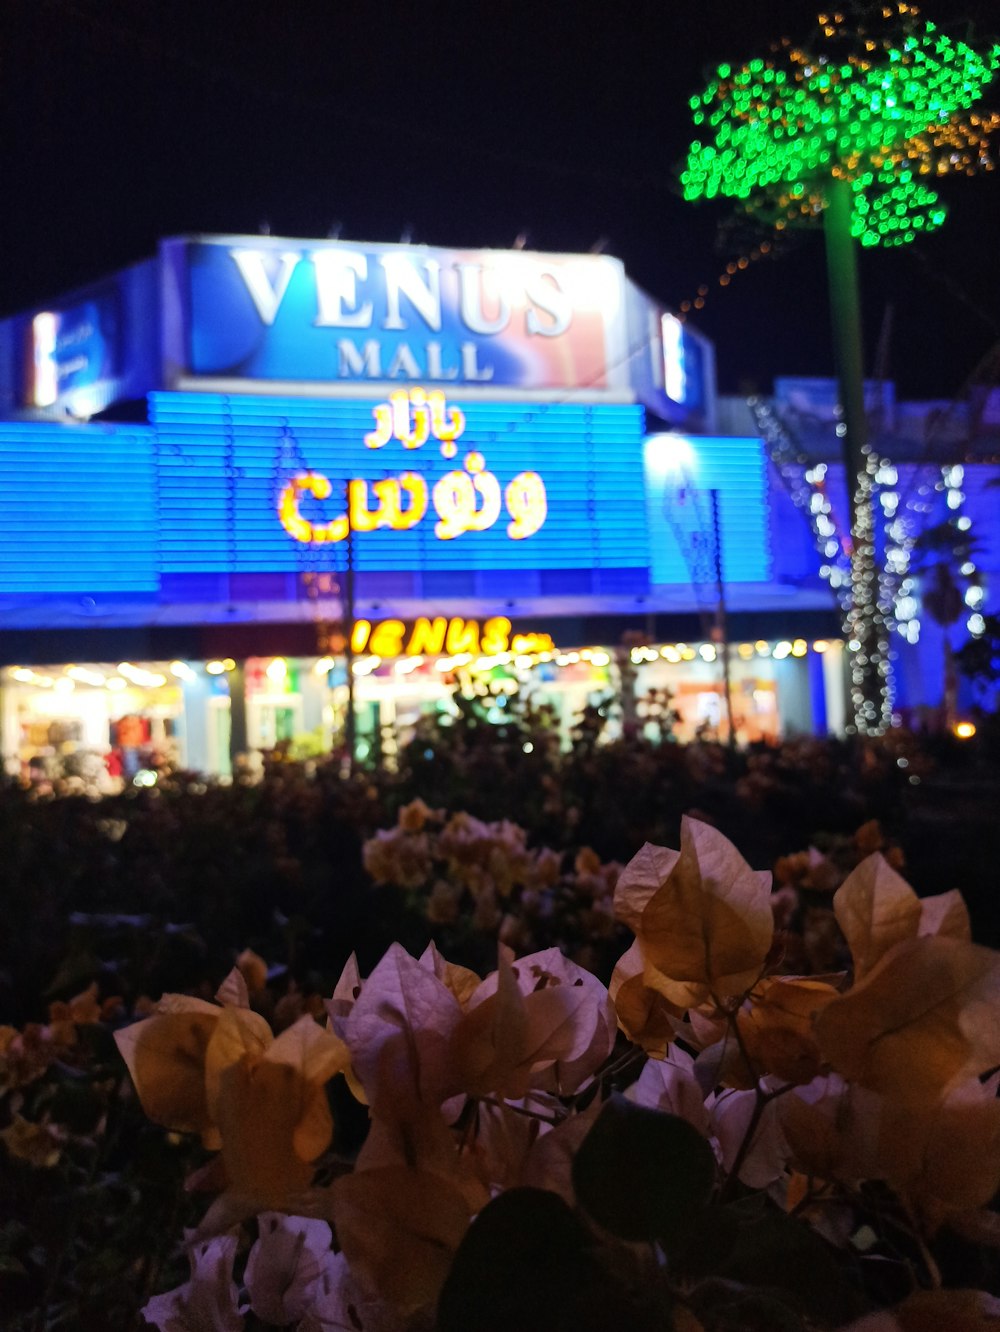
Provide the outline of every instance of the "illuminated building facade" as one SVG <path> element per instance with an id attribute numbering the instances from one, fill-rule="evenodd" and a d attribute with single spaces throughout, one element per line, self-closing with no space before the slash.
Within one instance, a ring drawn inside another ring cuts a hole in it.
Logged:
<path id="1" fill-rule="evenodd" d="M 804 527 L 782 493 L 755 432 L 719 433 L 711 345 L 635 288 L 614 258 L 243 237 L 165 240 L 154 259 L 0 326 L 0 689 L 3 757 L 11 770 L 88 751 L 123 762 L 125 776 L 159 746 L 194 768 L 225 773 L 232 751 L 289 741 L 302 749 L 327 747 L 343 713 L 347 634 L 351 634 L 361 743 L 372 747 L 431 708 L 447 708 L 455 679 L 500 711 L 515 691 L 555 701 L 566 724 L 588 699 L 621 687 L 672 692 L 680 736 L 725 732 L 718 644 L 713 634 L 718 550 L 727 593 L 736 726 L 742 741 L 843 726 L 843 682 L 835 613 Z M 642 704 L 629 724 L 656 726 Z M 347 584 L 353 585 L 353 626 L 345 615 Z"/>

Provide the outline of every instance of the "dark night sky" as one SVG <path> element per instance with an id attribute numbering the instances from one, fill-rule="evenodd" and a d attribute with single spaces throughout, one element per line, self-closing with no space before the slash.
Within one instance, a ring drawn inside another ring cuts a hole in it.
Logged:
<path id="1" fill-rule="evenodd" d="M 255 232 L 265 219 L 275 235 L 323 236 L 339 222 L 344 240 L 413 240 L 443 245 L 507 247 L 524 231 L 532 248 L 575 252 L 603 239 L 641 285 L 674 308 L 708 282 L 712 293 L 697 323 L 717 343 L 721 388 L 732 391 L 751 381 L 767 389 L 773 375 L 831 373 L 820 235 L 805 233 L 783 255 L 757 263 L 722 291 L 716 279 L 733 251 L 717 250 L 717 223 L 727 210 L 683 202 L 674 175 L 691 135 L 688 102 L 714 64 L 763 53 L 771 37 L 808 33 L 816 11 L 806 0 L 605 0 L 463 3 L 344 0 L 6 0 L 0 10 L 0 314 L 39 303 L 72 285 L 152 253 L 158 236 L 188 232 Z M 943 190 L 953 212 L 945 228 L 904 251 L 863 254 L 869 365 L 886 306 L 894 308 L 889 371 L 905 395 L 951 397 L 1000 335 L 1000 175 L 1000 170 L 978 180 L 949 182 Z M 971 19 L 980 47 L 1000 29 L 995 0 L 928 0 L 923 15 L 961 37 Z"/>

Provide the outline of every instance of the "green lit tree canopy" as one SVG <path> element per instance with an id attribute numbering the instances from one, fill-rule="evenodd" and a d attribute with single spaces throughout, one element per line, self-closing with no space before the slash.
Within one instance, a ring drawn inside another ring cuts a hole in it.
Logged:
<path id="1" fill-rule="evenodd" d="M 992 167 L 988 139 L 1000 121 L 995 113 L 971 111 L 1000 66 L 1000 45 L 980 54 L 965 42 L 949 39 L 904 2 L 877 6 L 847 21 L 841 12 L 820 13 L 818 28 L 808 45 L 782 39 L 766 55 L 735 68 L 723 63 L 703 93 L 690 100 L 695 122 L 704 137 L 692 143 L 681 179 L 686 199 L 726 197 L 777 228 L 818 219 L 827 204 L 830 181 L 849 180 L 852 190 L 851 232 L 863 245 L 902 244 L 942 224 L 947 209 L 929 182 L 943 175 Z"/>

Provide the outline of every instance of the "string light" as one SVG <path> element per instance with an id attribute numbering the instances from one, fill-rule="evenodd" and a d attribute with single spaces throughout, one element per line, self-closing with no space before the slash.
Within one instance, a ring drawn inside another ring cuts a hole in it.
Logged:
<path id="1" fill-rule="evenodd" d="M 928 181 L 956 173 L 970 174 L 993 167 L 988 138 L 1000 123 L 1000 115 L 971 111 L 1000 66 L 1000 45 L 981 55 L 968 44 L 945 37 L 932 23 L 917 23 L 917 8 L 901 4 L 881 9 L 882 30 L 848 25 L 843 15 L 823 15 L 809 45 L 798 47 L 786 39 L 772 45 L 770 54 L 736 67 L 722 64 L 703 92 L 689 100 L 695 124 L 705 136 L 692 142 L 681 180 L 685 199 L 725 197 L 779 232 L 789 225 L 817 222 L 826 206 L 829 183 L 834 177 L 851 182 L 853 203 L 852 234 L 864 245 L 903 245 L 943 224 L 947 209 Z"/>
<path id="2" fill-rule="evenodd" d="M 864 687 L 867 661 L 852 665 L 852 699 L 858 712 L 858 727 L 864 733 L 875 733 L 882 723 L 891 724 L 890 642 L 893 631 L 912 644 L 920 640 L 918 581 L 911 568 L 914 547 L 933 507 L 923 498 L 936 474 L 935 491 L 942 492 L 957 536 L 953 553 L 967 582 L 965 603 L 970 613 L 965 626 L 974 637 L 986 629 L 981 610 L 985 597 L 981 573 L 974 562 L 965 513 L 964 468 L 954 465 L 918 473 L 908 488 L 917 494 L 901 497 L 899 469 L 870 449 L 860 478 L 862 510 L 869 516 L 861 531 L 860 552 L 852 571 L 852 540 L 834 510 L 827 491 L 827 464 L 811 462 L 795 438 L 791 423 L 763 398 L 753 397 L 747 400 L 768 456 L 796 507 L 808 521 L 821 562 L 819 571 L 838 599 L 848 644 L 875 643 L 877 652 L 873 662 L 878 680 L 874 727 Z M 876 532 L 872 514 L 881 513 L 880 531 Z M 856 580 L 857 606 L 852 609 L 852 585 Z M 865 630 L 869 616 L 875 633 L 866 637 Z M 927 484 L 916 486 L 921 474 L 927 475 Z M 878 509 L 870 502 L 877 495 Z"/>
<path id="3" fill-rule="evenodd" d="M 704 91 L 689 104 L 702 136 L 691 144 L 681 181 L 686 199 L 727 197 L 759 223 L 768 223 L 779 234 L 792 224 L 817 224 L 838 199 L 849 206 L 844 219 L 852 237 L 864 246 L 905 244 L 942 224 L 947 210 L 927 179 L 992 167 L 988 138 L 1000 123 L 1000 116 L 971 111 L 1000 66 L 1000 45 L 981 55 L 966 43 L 949 40 L 930 23 L 917 24 L 917 9 L 902 2 L 881 8 L 882 26 L 847 25 L 842 13 L 821 14 L 814 36 L 801 48 L 785 38 L 772 46 L 769 57 L 719 69 Z M 844 623 L 849 646 L 854 729 L 862 734 L 881 735 L 893 722 L 889 635 L 895 626 L 891 594 L 895 579 L 906 572 L 905 544 L 894 538 L 892 563 L 878 564 L 873 506 L 880 460 L 864 446 L 856 462 L 847 450 L 852 520 Z M 840 564 L 831 517 L 815 479 L 792 477 L 798 464 L 791 456 L 784 465 L 789 483 L 808 497 L 812 526 L 825 554 L 824 574 L 832 579 Z M 892 526 L 897 508 L 887 489 L 882 521 Z M 844 438 L 848 423 L 840 421 L 837 433 Z"/>
<path id="4" fill-rule="evenodd" d="M 774 243 L 769 240 L 763 240 L 734 259 L 728 260 L 723 271 L 717 276 L 716 285 L 722 288 L 727 288 L 737 274 L 748 270 L 750 265 L 775 254 Z M 702 310 L 708 299 L 711 291 L 711 284 L 702 284 L 698 287 L 696 296 L 682 301 L 678 307 L 678 317 L 683 323 L 692 309 Z"/>

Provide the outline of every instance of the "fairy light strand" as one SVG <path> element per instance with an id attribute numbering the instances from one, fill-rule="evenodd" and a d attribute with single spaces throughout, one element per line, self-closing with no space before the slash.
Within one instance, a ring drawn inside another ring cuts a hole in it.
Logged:
<path id="1" fill-rule="evenodd" d="M 840 12 L 821 14 L 812 40 L 800 46 L 785 38 L 772 46 L 769 55 L 735 67 L 724 63 L 702 93 L 689 100 L 694 121 L 704 136 L 692 142 L 681 178 L 685 199 L 728 197 L 749 214 L 781 231 L 787 226 L 817 222 L 826 206 L 829 180 L 837 178 L 851 182 L 853 196 L 852 233 L 864 246 L 905 244 L 943 224 L 947 209 L 930 183 L 943 176 L 993 169 L 989 138 L 1000 124 L 1000 114 L 972 111 L 1000 66 L 1000 45 L 981 54 L 965 42 L 950 39 L 929 22 L 918 23 L 916 7 L 901 3 L 873 9 L 865 24 L 850 26 Z"/>

